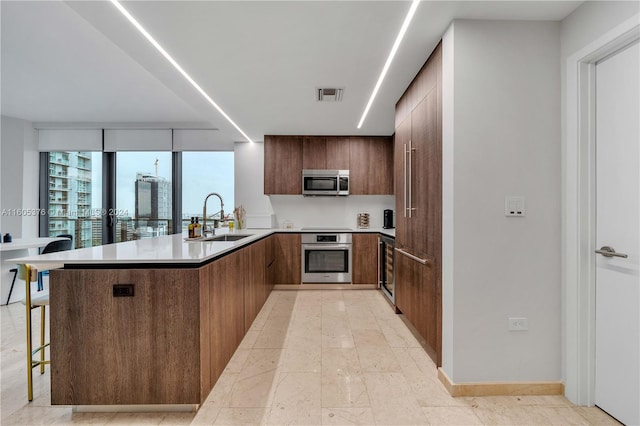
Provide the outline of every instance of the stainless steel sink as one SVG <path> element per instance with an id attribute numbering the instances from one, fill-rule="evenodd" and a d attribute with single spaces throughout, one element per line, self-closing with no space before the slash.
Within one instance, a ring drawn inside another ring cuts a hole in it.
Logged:
<path id="1" fill-rule="evenodd" d="M 252 236 L 251 234 L 245 234 L 241 235 L 235 234 L 223 234 L 225 235 L 210 236 L 203 238 L 202 241 L 235 241 Z"/>

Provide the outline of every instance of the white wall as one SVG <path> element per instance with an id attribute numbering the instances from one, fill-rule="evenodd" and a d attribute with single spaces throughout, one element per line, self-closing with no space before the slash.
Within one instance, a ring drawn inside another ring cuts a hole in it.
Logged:
<path id="1" fill-rule="evenodd" d="M 12 117 L 2 116 L 1 121 L 1 180 L 0 211 L 6 209 L 38 209 L 39 167 L 39 157 L 37 147 L 37 131 L 33 129 L 32 123 Z M 8 232 L 15 238 L 38 237 L 38 221 L 36 216 L 29 216 L 25 217 L 8 214 L 2 216 L 0 224 L 0 231 L 3 235 Z"/>
<path id="2" fill-rule="evenodd" d="M 263 192 L 264 182 L 264 145 L 260 143 L 235 143 L 235 199 L 237 205 L 243 204 L 248 215 L 262 215 L 275 214 L 276 222 L 275 226 L 282 227 L 284 221 L 289 221 L 297 228 L 308 226 L 356 227 L 356 215 L 360 212 L 370 212 L 370 227 L 383 227 L 383 209 L 394 209 L 395 196 L 306 197 L 299 195 L 279 195 L 265 196 Z"/>
<path id="3" fill-rule="evenodd" d="M 445 55 L 453 53 L 453 58 L 444 58 L 445 65 L 453 69 L 453 81 L 443 86 L 443 98 L 453 99 L 453 105 L 443 104 L 444 152 L 444 200 L 453 210 L 452 222 L 444 221 L 443 248 L 453 250 L 453 257 L 445 267 L 444 293 L 449 295 L 443 308 L 444 329 L 452 333 L 451 340 L 445 340 L 443 367 L 454 382 L 517 381 L 556 380 L 561 379 L 560 290 L 560 26 L 557 22 L 475 21 L 460 20 L 454 23 L 455 42 L 452 49 L 444 50 Z M 526 217 L 510 218 L 504 216 L 504 198 L 508 195 L 526 196 Z M 528 317 L 529 330 L 524 332 L 508 332 L 508 317 Z"/>
<path id="4" fill-rule="evenodd" d="M 268 196 L 264 196 L 264 147 L 263 143 L 246 143 L 238 142 L 234 144 L 234 165 L 235 181 L 234 198 L 237 206 L 243 205 L 248 215 L 268 215 L 273 213 Z"/>
<path id="5" fill-rule="evenodd" d="M 442 111 L 442 161 L 443 165 L 442 176 L 443 191 L 442 208 L 442 348 L 442 368 L 452 377 L 453 368 L 454 316 L 454 244 L 454 157 L 454 69 L 455 21 L 442 36 L 442 84 L 443 88 Z"/>
<path id="6" fill-rule="evenodd" d="M 563 61 L 562 66 L 566 65 L 564 60 L 569 56 L 589 44 L 614 27 L 635 15 L 640 14 L 640 2 L 634 1 L 590 1 L 584 3 L 571 14 L 562 21 L 561 28 L 561 53 Z"/>
<path id="7" fill-rule="evenodd" d="M 294 227 L 340 227 L 357 228 L 357 213 L 364 212 L 370 214 L 370 228 L 381 228 L 383 224 L 383 209 L 395 209 L 395 197 L 389 195 L 371 196 L 362 196 L 351 195 L 347 197 L 309 197 L 286 195 L 280 196 L 269 196 L 280 227 L 284 221 L 291 221 Z"/>
<path id="8" fill-rule="evenodd" d="M 588 272 L 589 268 L 588 253 L 590 220 L 587 213 L 579 213 L 581 205 L 589 203 L 589 198 L 584 189 L 588 185 L 581 179 L 579 169 L 584 170 L 583 161 L 579 157 L 579 144 L 577 138 L 577 68 L 576 61 L 618 37 L 632 27 L 640 24 L 640 3 L 636 2 L 585 2 L 562 22 L 561 31 L 562 135 L 563 158 L 562 162 L 564 191 L 562 203 L 563 243 L 563 378 L 565 382 L 565 396 L 574 403 L 584 405 L 594 405 L 594 372 L 593 368 L 594 344 L 593 291 Z M 568 93 L 572 93 L 571 101 L 567 101 Z"/>

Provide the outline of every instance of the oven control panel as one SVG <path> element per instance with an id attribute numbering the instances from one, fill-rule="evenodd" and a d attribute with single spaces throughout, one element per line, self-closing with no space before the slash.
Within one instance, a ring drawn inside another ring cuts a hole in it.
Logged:
<path id="1" fill-rule="evenodd" d="M 352 235 L 349 233 L 323 233 L 321 234 L 302 234 L 302 244 L 352 244 Z"/>

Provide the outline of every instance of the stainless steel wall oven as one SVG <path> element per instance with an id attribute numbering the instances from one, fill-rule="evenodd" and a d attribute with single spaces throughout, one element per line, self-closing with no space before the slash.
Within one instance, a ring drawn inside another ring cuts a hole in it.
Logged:
<path id="1" fill-rule="evenodd" d="M 302 248 L 301 252 L 302 256 L 302 283 L 351 283 L 352 277 L 352 238 L 350 233 L 323 233 L 319 234 L 302 234 Z"/>

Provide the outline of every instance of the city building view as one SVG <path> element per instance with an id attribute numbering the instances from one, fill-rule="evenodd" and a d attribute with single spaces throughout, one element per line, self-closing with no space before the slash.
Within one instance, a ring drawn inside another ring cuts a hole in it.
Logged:
<path id="1" fill-rule="evenodd" d="M 92 167 L 91 152 L 50 152 L 49 159 L 49 236 L 69 235 L 73 237 L 74 247 L 78 248 L 101 244 L 102 238 L 102 224 L 100 212 L 92 209 Z"/>
<path id="2" fill-rule="evenodd" d="M 102 245 L 103 217 L 107 213 L 102 207 L 102 169 L 101 152 L 77 152 L 49 152 L 48 196 L 49 200 L 49 236 L 72 235 L 74 249 Z M 116 191 L 117 199 L 115 208 L 111 211 L 115 227 L 115 242 L 127 241 L 172 233 L 172 203 L 171 154 L 163 152 L 120 152 L 117 158 Z M 233 212 L 234 201 L 233 168 L 233 152 L 184 152 L 183 161 L 191 166 L 183 170 L 183 181 L 190 182 L 182 188 L 182 200 L 181 229 L 186 230 L 192 216 L 202 220 L 202 203 L 207 194 L 214 191 L 220 193 L 224 200 L 226 217 L 230 218 Z M 220 205 L 218 199 L 211 199 L 208 220 L 220 219 Z M 141 172 L 146 168 L 145 163 L 150 167 L 146 170 L 155 168 L 154 172 Z"/>
<path id="3" fill-rule="evenodd" d="M 164 178 L 142 173 L 137 173 L 135 183 L 135 224 L 134 239 L 169 234 L 170 220 L 172 212 L 172 204 L 171 181 Z"/>

